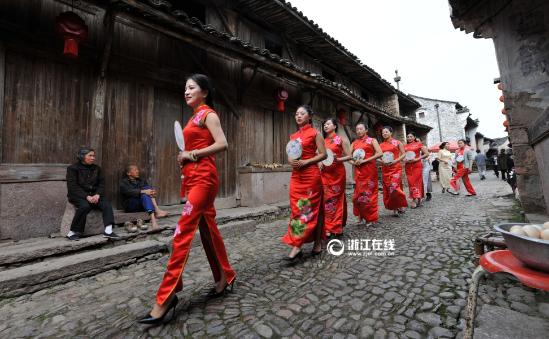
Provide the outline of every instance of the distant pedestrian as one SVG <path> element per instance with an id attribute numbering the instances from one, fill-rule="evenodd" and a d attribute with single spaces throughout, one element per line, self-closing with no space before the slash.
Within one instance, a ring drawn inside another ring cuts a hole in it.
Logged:
<path id="1" fill-rule="evenodd" d="M 429 159 L 429 157 L 427 157 L 422 160 L 422 164 L 423 168 L 422 167 L 423 180 L 424 190 L 426 197 L 426 201 L 430 201 L 432 198 L 432 190 L 431 169 L 431 165 Z"/>
<path id="2" fill-rule="evenodd" d="M 498 166 L 498 168 L 501 174 L 501 179 L 505 181 L 506 179 L 506 175 L 508 171 L 507 164 L 507 156 L 504 149 L 502 149 L 501 148 L 500 153 L 497 158 Z"/>
<path id="3" fill-rule="evenodd" d="M 481 151 L 477 149 L 476 152 L 475 160 L 480 178 L 480 180 L 485 180 L 486 178 L 486 157 L 485 155 L 481 153 Z"/>
<path id="4" fill-rule="evenodd" d="M 436 174 L 436 179 L 439 180 L 439 166 L 440 162 L 439 162 L 438 158 L 435 158 L 431 163 L 432 169 Z"/>
<path id="5" fill-rule="evenodd" d="M 496 153 L 492 158 L 493 166 L 493 170 L 496 177 L 499 178 L 498 158 L 497 154 Z"/>
<path id="6" fill-rule="evenodd" d="M 452 153 L 448 150 L 449 144 L 448 142 L 442 142 L 440 145 L 440 151 L 438 152 L 439 166 L 439 177 L 440 183 L 442 187 L 442 193 L 447 191 L 451 188 L 450 184 L 450 180 L 452 176 Z"/>
<path id="7" fill-rule="evenodd" d="M 460 178 L 461 179 L 468 193 L 466 196 L 475 196 L 476 192 L 470 182 L 469 175 L 472 171 L 472 167 L 474 159 L 472 150 L 466 148 L 465 140 L 461 139 L 458 142 L 459 149 L 456 152 L 456 173 L 450 181 L 452 188 L 449 192 L 454 195 L 458 195 L 459 188 L 457 182 Z"/>

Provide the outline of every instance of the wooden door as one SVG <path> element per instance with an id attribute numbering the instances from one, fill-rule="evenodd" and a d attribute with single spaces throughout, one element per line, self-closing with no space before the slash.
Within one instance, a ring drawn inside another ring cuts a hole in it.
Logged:
<path id="1" fill-rule="evenodd" d="M 183 93 L 179 93 L 161 88 L 155 88 L 155 95 L 153 115 L 154 134 L 153 132 L 154 148 L 153 163 L 151 176 L 153 185 L 158 189 L 158 195 L 157 199 L 159 204 L 164 205 L 179 204 L 180 200 L 179 194 L 180 190 L 180 170 L 176 158 L 179 151 L 174 136 L 174 121 L 178 120 L 183 128 L 190 117 L 191 113 L 189 109 L 184 109 L 185 106 Z"/>

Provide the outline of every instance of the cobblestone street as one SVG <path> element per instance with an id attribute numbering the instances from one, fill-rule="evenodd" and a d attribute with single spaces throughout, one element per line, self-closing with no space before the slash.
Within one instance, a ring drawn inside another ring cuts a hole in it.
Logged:
<path id="1" fill-rule="evenodd" d="M 371 230 L 357 225 L 354 216 L 350 218 L 344 239 L 395 239 L 395 256 L 377 257 L 333 256 L 324 251 L 320 258 L 309 258 L 311 245 L 306 246 L 304 259 L 290 268 L 282 261 L 290 250 L 279 241 L 287 226 L 287 219 L 259 225 L 256 230 L 227 240 L 226 245 L 232 264 L 238 274 L 234 292 L 218 300 L 206 300 L 204 296 L 212 285 L 210 270 L 201 246 L 193 248 L 185 273 L 176 319 L 168 325 L 151 328 L 138 325 L 134 320 L 149 311 L 166 264 L 167 256 L 157 255 L 139 263 L 19 297 L 0 301 L 0 310 L 3 320 L 0 326 L 0 338 L 29 337 L 103 338 L 172 337 L 295 337 L 327 338 L 340 337 L 410 338 L 459 336 L 462 328 L 469 279 L 473 270 L 473 240 L 476 236 L 488 232 L 496 222 L 519 219 L 519 211 L 507 183 L 497 180 L 490 174 L 488 180 L 480 182 L 474 173 L 473 184 L 479 193 L 477 197 L 454 196 L 440 193 L 439 186 L 435 183 L 433 199 L 422 208 L 407 211 L 403 217 L 395 218 L 381 208 L 381 223 Z M 486 304 L 497 305 L 540 318 L 548 318 L 549 295 L 521 286 L 518 282 L 497 276 L 480 285 L 478 310 Z"/>

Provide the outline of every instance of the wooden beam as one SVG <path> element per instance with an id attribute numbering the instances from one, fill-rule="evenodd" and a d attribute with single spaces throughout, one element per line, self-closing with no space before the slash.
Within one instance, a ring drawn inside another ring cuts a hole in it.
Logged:
<path id="1" fill-rule="evenodd" d="M 105 101 L 107 84 L 106 75 L 112 47 L 112 43 L 114 32 L 116 13 L 110 9 L 106 11 L 104 19 L 103 33 L 104 43 L 99 75 L 96 82 L 92 107 L 92 112 L 90 124 L 90 145 L 91 147 L 101 151 L 96 152 L 96 161 L 101 164 L 102 155 L 102 144 L 104 124 Z"/>
<path id="2" fill-rule="evenodd" d="M 291 61 L 294 62 L 296 61 L 296 59 L 293 54 L 288 43 L 287 39 L 283 39 L 283 44 L 287 51 Z"/>
<path id="3" fill-rule="evenodd" d="M 26 182 L 49 181 L 62 181 L 66 180 L 66 173 L 67 167 L 71 164 L 0 164 L 0 183 L 17 183 Z"/>
<path id="4" fill-rule="evenodd" d="M 213 6 L 217 15 L 221 21 L 226 31 L 232 35 L 235 36 L 235 33 L 231 28 L 226 17 L 222 11 L 218 6 Z"/>

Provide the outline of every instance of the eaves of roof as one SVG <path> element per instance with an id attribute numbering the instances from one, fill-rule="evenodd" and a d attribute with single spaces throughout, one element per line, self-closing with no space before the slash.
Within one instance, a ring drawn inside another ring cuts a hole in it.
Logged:
<path id="1" fill-rule="evenodd" d="M 297 75 L 302 79 L 319 86 L 349 100 L 355 105 L 393 122 L 408 123 L 423 129 L 432 129 L 429 126 L 417 123 L 410 119 L 393 115 L 366 101 L 362 97 L 357 95 L 349 88 L 343 84 L 331 81 L 318 74 L 309 71 L 290 61 L 270 52 L 266 49 L 261 49 L 230 34 L 219 31 L 210 25 L 205 25 L 195 17 L 190 17 L 182 10 L 172 10 L 171 2 L 164 0 L 119 0 L 117 3 L 118 9 L 124 13 L 141 16 L 144 22 L 150 22 L 151 28 L 158 24 L 178 34 L 191 35 L 186 42 L 195 42 L 193 38 L 199 39 L 205 43 L 210 43 L 228 53 L 232 51 L 241 56 L 249 57 L 268 66 L 275 67 L 277 71 L 284 70 L 292 75 Z"/>
<path id="2" fill-rule="evenodd" d="M 365 64 L 337 40 L 328 34 L 316 23 L 306 16 L 289 2 L 282 0 L 237 0 L 240 9 L 248 15 L 253 14 L 264 22 L 285 33 L 285 35 L 299 44 L 306 46 L 322 59 L 326 64 L 331 65 L 337 64 L 338 70 L 367 88 L 375 88 L 379 91 L 386 94 L 395 93 L 409 105 L 420 105 L 411 98 L 398 90 L 389 82 L 382 78 L 380 74 Z"/>

